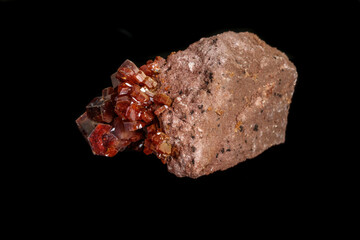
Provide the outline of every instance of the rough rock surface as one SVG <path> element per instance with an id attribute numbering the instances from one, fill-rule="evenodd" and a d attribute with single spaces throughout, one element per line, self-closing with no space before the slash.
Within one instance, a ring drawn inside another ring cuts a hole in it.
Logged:
<path id="1" fill-rule="evenodd" d="M 254 34 L 246 32 L 240 33 L 226 32 L 208 38 L 204 38 L 192 44 L 185 51 L 179 51 L 168 56 L 166 63 L 161 69 L 160 79 L 162 84 L 160 91 L 167 94 L 174 100 L 172 106 L 159 117 L 160 122 L 166 134 L 170 136 L 170 143 L 179 150 L 177 155 L 170 157 L 167 165 L 169 171 L 180 177 L 186 176 L 193 178 L 209 174 L 215 171 L 227 169 L 247 159 L 255 157 L 270 147 L 284 142 L 289 108 L 297 78 L 296 68 L 288 59 L 286 55 L 275 48 L 271 47 L 261 40 Z"/>

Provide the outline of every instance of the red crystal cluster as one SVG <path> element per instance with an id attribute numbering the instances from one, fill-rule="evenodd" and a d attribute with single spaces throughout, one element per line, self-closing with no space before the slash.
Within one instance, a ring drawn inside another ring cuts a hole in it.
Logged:
<path id="1" fill-rule="evenodd" d="M 146 154 L 155 153 L 165 164 L 167 158 L 172 152 L 172 148 L 168 141 L 168 136 L 162 131 L 156 118 L 170 106 L 172 102 L 169 96 L 157 92 L 159 85 L 158 76 L 160 72 L 159 63 L 166 61 L 160 57 L 156 57 L 154 61 L 150 60 L 144 65 L 139 68 L 130 60 L 126 60 L 119 68 L 116 73 L 111 76 L 112 86 L 102 90 L 102 96 L 94 98 L 86 107 L 86 112 L 79 117 L 76 122 L 80 130 L 88 141 L 94 154 L 111 157 L 128 148 L 142 151 Z"/>

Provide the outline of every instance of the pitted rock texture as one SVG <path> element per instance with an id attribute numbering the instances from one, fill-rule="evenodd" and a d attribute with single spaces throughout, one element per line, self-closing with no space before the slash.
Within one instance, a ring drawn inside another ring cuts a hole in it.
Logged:
<path id="1" fill-rule="evenodd" d="M 295 67 L 289 60 L 285 54 L 268 45 L 254 34 L 246 32 L 239 33 L 231 32 L 227 32 L 207 38 L 203 38 L 192 44 L 185 51 L 179 51 L 168 56 L 166 64 L 161 67 L 160 75 L 161 85 L 160 92 L 165 93 L 173 99 L 173 104 L 158 118 L 164 130 L 170 138 L 170 143 L 179 151 L 169 159 L 167 165 L 169 171 L 180 177 L 189 177 L 194 178 L 212 173 L 219 170 L 225 170 L 247 159 L 255 157 L 270 147 L 284 142 L 289 108 L 297 78 L 297 72 Z"/>

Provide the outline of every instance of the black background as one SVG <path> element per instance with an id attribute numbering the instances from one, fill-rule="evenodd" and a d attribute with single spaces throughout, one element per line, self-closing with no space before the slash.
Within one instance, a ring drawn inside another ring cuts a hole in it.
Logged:
<path id="1" fill-rule="evenodd" d="M 306 204 L 322 207 L 323 196 L 333 195 L 335 189 L 343 191 L 342 169 L 337 167 L 344 155 L 339 160 L 335 151 L 337 143 L 343 141 L 335 134 L 346 129 L 340 127 L 343 119 L 339 117 L 346 107 L 341 103 L 344 86 L 350 84 L 354 76 L 350 71 L 356 63 L 348 60 L 343 53 L 356 55 L 358 40 L 355 34 L 359 28 L 359 1 L 318 2 L 290 1 L 283 3 L 252 1 L 210 1 L 199 4 L 185 1 L 173 2 L 98 1 L 94 2 L 66 1 L 0 1 L 4 52 L 9 53 L 4 70 L 10 73 L 7 82 L 16 85 L 30 95 L 21 95 L 24 103 L 19 112 L 28 119 L 27 123 L 32 126 L 25 138 L 27 158 L 9 160 L 16 163 L 15 169 L 21 169 L 26 181 L 10 178 L 32 194 L 40 192 L 53 198 L 61 199 L 65 203 L 74 202 L 80 205 L 95 199 L 136 202 L 139 207 L 156 209 L 148 202 L 155 201 L 169 209 L 176 209 L 179 205 L 186 204 L 198 207 L 205 203 L 230 209 L 234 206 L 244 206 L 246 200 L 258 202 L 260 207 L 267 203 L 291 205 L 293 211 L 301 212 Z M 125 59 L 130 59 L 139 65 L 158 55 L 165 57 L 172 51 L 182 50 L 196 40 L 229 30 L 253 32 L 270 45 L 286 53 L 297 68 L 299 76 L 289 114 L 285 143 L 271 148 L 254 159 L 248 160 L 228 170 L 195 179 L 179 178 L 167 172 L 166 166 L 153 156 L 124 152 L 113 158 L 93 156 L 89 147 L 78 130 L 74 120 L 83 113 L 87 103 L 94 97 L 100 95 L 102 89 L 110 85 L 110 76 Z M 173 205 L 179 198 L 183 202 Z M 229 203 L 221 205 L 218 201 Z"/>

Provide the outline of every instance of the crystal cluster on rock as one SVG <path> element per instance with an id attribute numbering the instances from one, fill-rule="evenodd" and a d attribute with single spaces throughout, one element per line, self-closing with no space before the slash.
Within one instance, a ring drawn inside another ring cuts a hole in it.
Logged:
<path id="1" fill-rule="evenodd" d="M 86 107 L 86 112 L 76 120 L 80 130 L 88 141 L 95 155 L 112 156 L 126 148 L 130 148 L 142 151 L 146 154 L 155 154 L 167 165 L 168 171 L 178 176 L 195 178 L 229 168 L 247 159 L 254 158 L 270 147 L 284 142 L 289 109 L 297 78 L 296 69 L 284 53 L 268 45 L 254 34 L 246 32 L 240 33 L 227 32 L 207 38 L 203 38 L 192 44 L 185 50 L 171 53 L 166 59 L 159 57 L 138 68 L 127 59 L 111 77 L 112 87 L 103 89 L 102 96 L 94 98 Z"/>
<path id="2" fill-rule="evenodd" d="M 171 145 L 167 142 L 169 138 L 162 130 L 156 117 L 158 116 L 171 105 L 172 101 L 166 94 L 156 92 L 159 85 L 158 78 L 161 66 L 165 60 L 158 56 L 154 61 L 149 60 L 147 63 L 139 68 L 131 60 L 126 60 L 119 68 L 116 73 L 111 76 L 112 87 L 105 88 L 102 92 L 102 96 L 96 97 L 86 106 L 86 112 L 79 117 L 76 122 L 80 130 L 89 143 L 94 154 L 104 156 L 113 157 L 119 152 L 127 148 L 131 148 L 142 151 L 147 154 L 155 153 L 164 163 L 172 151 Z"/>

